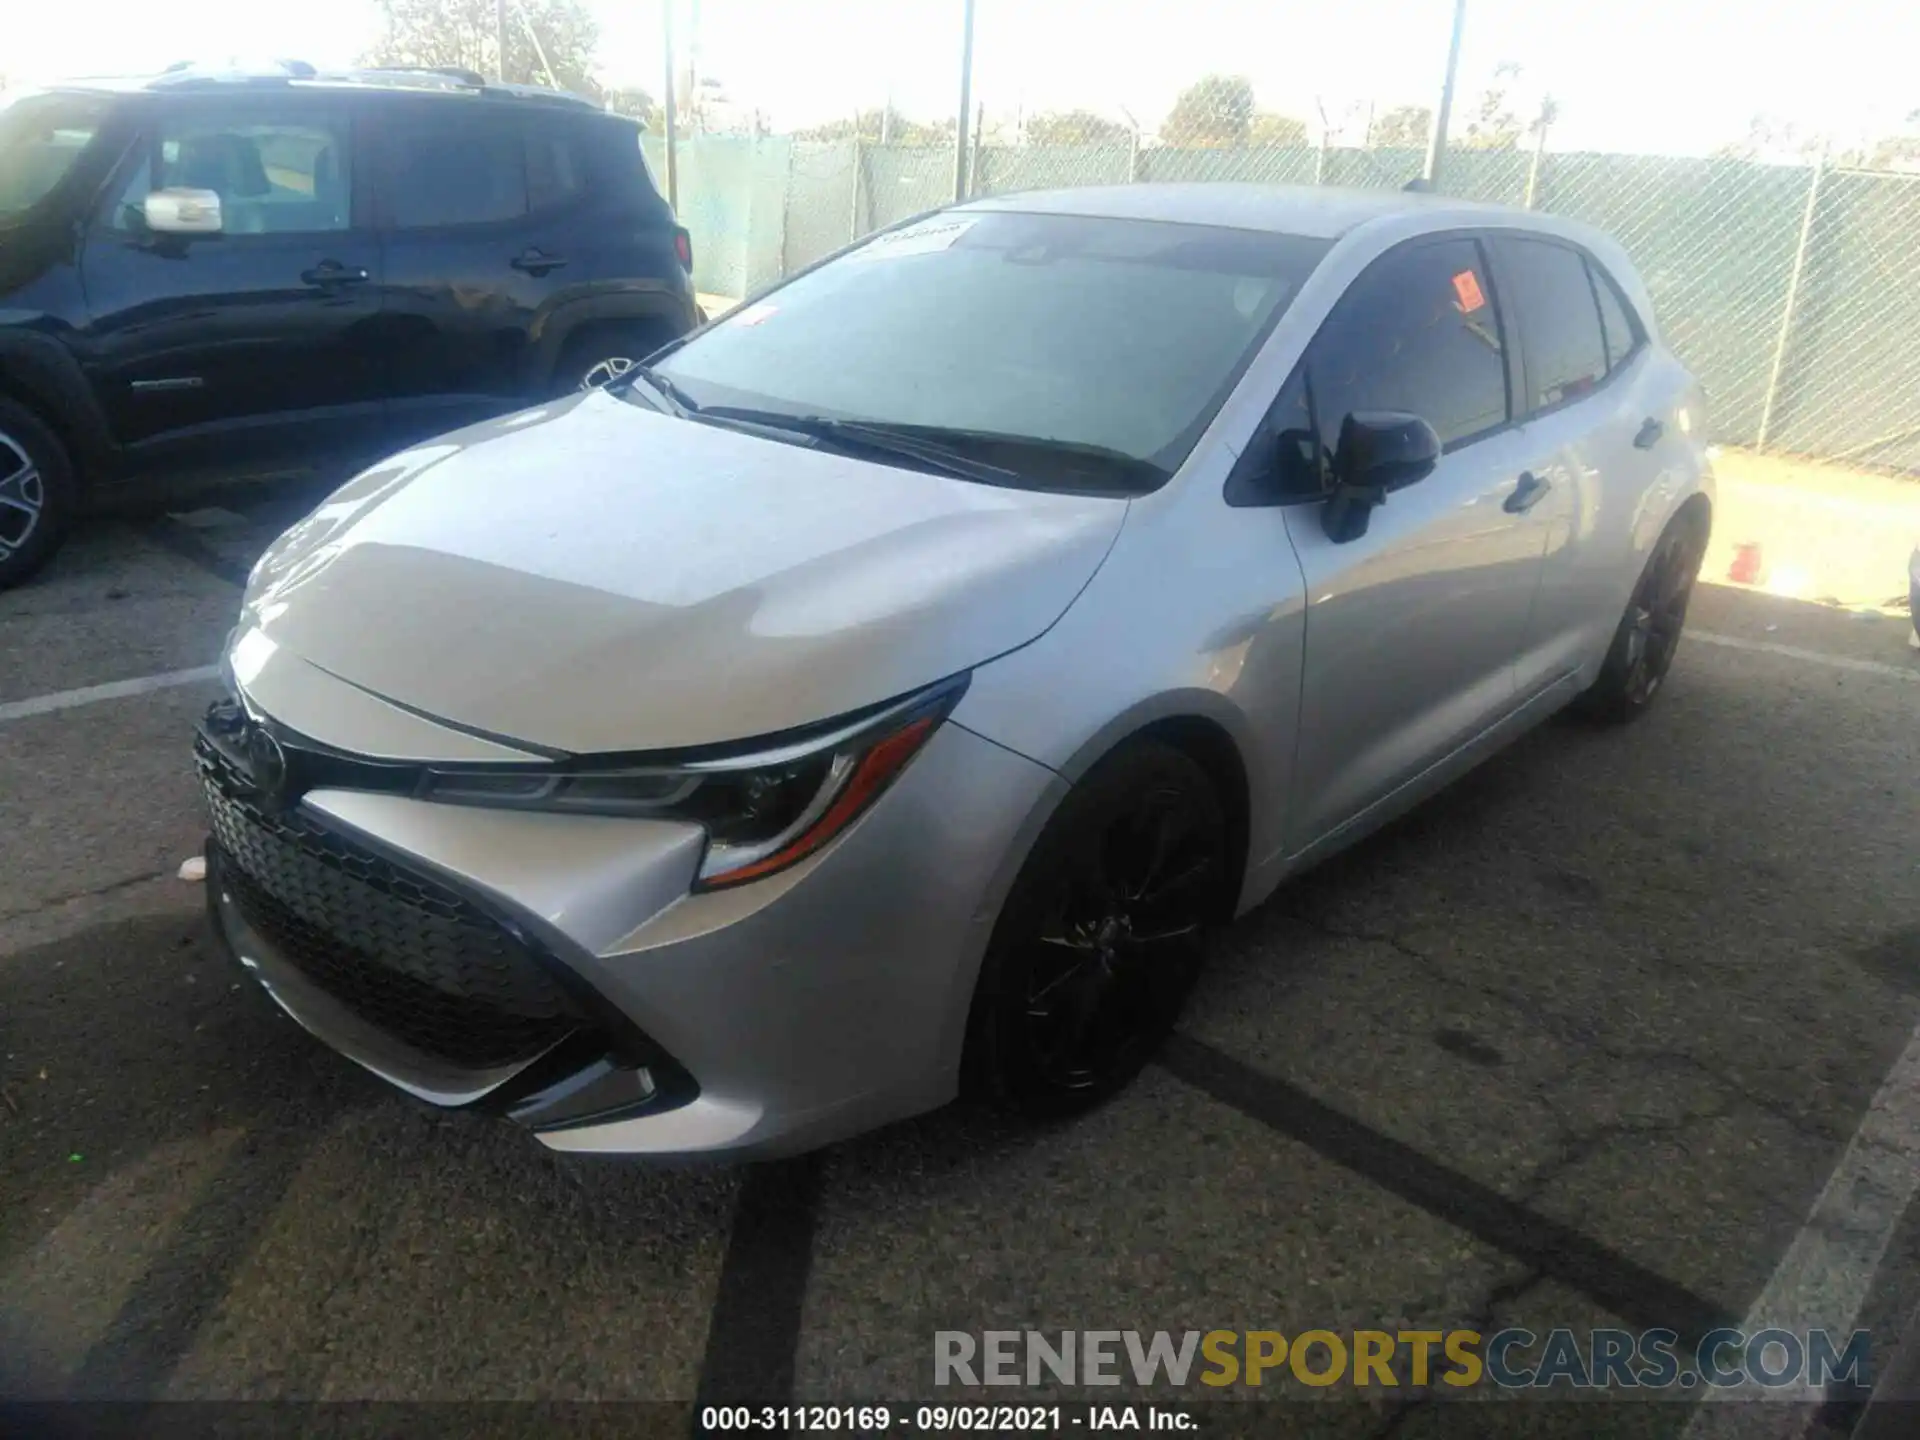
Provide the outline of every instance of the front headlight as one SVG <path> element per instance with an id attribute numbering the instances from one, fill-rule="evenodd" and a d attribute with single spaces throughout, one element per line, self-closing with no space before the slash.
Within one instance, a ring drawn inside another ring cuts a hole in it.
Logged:
<path id="1" fill-rule="evenodd" d="M 757 879 L 787 868 L 819 850 L 863 813 L 927 741 L 964 692 L 964 677 L 837 726 L 750 752 L 664 764 L 567 763 L 549 767 L 431 771 L 417 794 L 444 803 L 679 820 L 700 824 L 708 838 L 695 889 L 717 889 Z"/>

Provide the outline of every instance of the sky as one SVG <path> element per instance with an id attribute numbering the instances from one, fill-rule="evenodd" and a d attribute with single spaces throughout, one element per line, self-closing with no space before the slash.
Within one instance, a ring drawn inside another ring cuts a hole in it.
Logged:
<path id="1" fill-rule="evenodd" d="M 1549 93 L 1559 106 L 1548 148 L 1702 153 L 1743 136 L 1757 114 L 1846 145 L 1897 132 L 1920 106 L 1920 2 L 1901 0 L 1468 0 L 1460 86 L 1463 106 L 1484 89 L 1498 63 L 1519 64 L 1514 108 L 1529 115 Z M 974 93 L 993 119 L 1080 106 L 1121 120 L 1130 113 L 1150 135 L 1183 85 L 1208 72 L 1245 74 L 1263 107 L 1357 136 L 1369 107 L 1434 103 L 1444 67 L 1452 0 L 976 0 Z M 958 88 L 961 0 L 584 0 L 601 25 L 600 67 L 606 81 L 660 91 L 663 5 L 672 4 L 678 46 L 738 104 L 763 111 L 777 130 L 827 121 L 889 100 L 916 119 L 952 115 Z M 380 33 L 374 0 L 330 0 L 318 25 L 312 8 L 273 0 L 0 0 L 0 71 L 15 88 L 69 75 L 143 72 L 185 57 L 296 56 L 324 67 L 350 64 Z"/>

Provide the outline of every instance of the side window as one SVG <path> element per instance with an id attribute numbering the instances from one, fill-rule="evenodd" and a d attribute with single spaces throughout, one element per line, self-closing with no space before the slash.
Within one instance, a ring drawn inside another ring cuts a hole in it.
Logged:
<path id="1" fill-rule="evenodd" d="M 1640 337 L 1610 276 L 1596 263 L 1590 260 L 1588 266 L 1590 278 L 1600 311 L 1608 361 L 1609 372 L 1620 367 L 1637 349 Z"/>
<path id="2" fill-rule="evenodd" d="M 116 230 L 137 232 L 143 228 L 146 195 L 157 189 L 184 188 L 211 190 L 220 196 L 224 231 L 229 235 L 311 233 L 346 230 L 351 222 L 351 149 L 347 124 L 340 119 L 286 118 L 251 112 L 201 115 L 186 113 L 166 118 L 144 138 L 137 163 L 110 206 L 106 222 Z"/>
<path id="3" fill-rule="evenodd" d="M 390 131 L 387 176 L 388 209 L 391 225 L 398 230 L 490 223 L 522 217 L 528 212 L 527 158 L 522 134 L 517 126 L 470 119 L 458 127 L 443 121 L 421 127 L 402 123 Z"/>
<path id="4" fill-rule="evenodd" d="M 1576 251 L 1548 241 L 1515 238 L 1502 240 L 1502 255 L 1524 341 L 1531 395 L 1528 408 L 1539 411 L 1580 397 L 1595 388 L 1607 372 L 1607 356 L 1598 309 L 1583 257 Z"/>
<path id="5" fill-rule="evenodd" d="M 1507 382 L 1501 327 L 1478 246 L 1468 239 L 1406 245 L 1375 262 L 1342 297 L 1308 349 L 1306 367 L 1320 444 L 1330 455 L 1346 414 L 1370 409 L 1417 413 L 1434 427 L 1444 444 L 1456 445 L 1507 422 Z"/>
<path id="6" fill-rule="evenodd" d="M 585 159 L 577 135 L 562 127 L 550 124 L 533 124 L 527 132 L 526 168 L 529 207 L 536 212 L 562 207 L 586 192 Z"/>

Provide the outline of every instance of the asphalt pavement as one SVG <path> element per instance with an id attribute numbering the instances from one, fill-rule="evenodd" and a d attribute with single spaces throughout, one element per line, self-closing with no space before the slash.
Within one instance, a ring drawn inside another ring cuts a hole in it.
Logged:
<path id="1" fill-rule="evenodd" d="M 1788 1258 L 1822 1237 L 1863 1124 L 1920 1021 L 1920 659 L 1904 647 L 1905 622 L 1705 586 L 1666 694 L 1650 717 L 1622 731 L 1551 722 L 1394 827 L 1296 882 L 1222 936 L 1176 1041 L 1133 1089 L 1089 1117 L 1035 1130 L 955 1108 L 796 1161 L 669 1167 L 555 1156 L 509 1124 L 415 1105 L 303 1036 L 208 941 L 198 887 L 175 877 L 204 835 L 188 739 L 250 560 L 313 496 L 237 490 L 182 516 L 127 516 L 90 523 L 38 584 L 0 596 L 0 1398 L 267 1400 L 954 1400 L 932 1386 L 936 1331 L 1495 1328 L 1735 1326 L 1793 1279 Z M 1273 1427 L 1352 1436 L 1457 1433 L 1467 1405 L 1473 1434 L 1682 1434 L 1690 1404 L 1452 1403 L 1378 1390 L 1319 1406 L 1266 1386 Z M 1920 1225 L 1900 1198 L 1852 1263 L 1856 1320 L 1890 1356 L 1920 1295 Z M 1813 1433 L 1846 1433 L 1840 1404 L 1801 1418 Z"/>

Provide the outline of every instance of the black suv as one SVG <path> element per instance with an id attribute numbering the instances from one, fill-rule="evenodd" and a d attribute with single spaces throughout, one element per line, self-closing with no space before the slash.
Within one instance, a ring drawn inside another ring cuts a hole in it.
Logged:
<path id="1" fill-rule="evenodd" d="M 264 477 L 329 470 L 605 377 L 685 332 L 697 321 L 688 237 L 649 178 L 635 124 L 553 91 L 490 84 L 467 72 L 361 72 L 323 77 L 298 64 L 277 74 L 211 75 L 184 68 L 137 82 L 69 86 L 20 98 L 0 111 L 0 589 L 25 578 L 47 558 L 84 499 L 133 483 Z"/>

